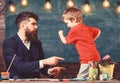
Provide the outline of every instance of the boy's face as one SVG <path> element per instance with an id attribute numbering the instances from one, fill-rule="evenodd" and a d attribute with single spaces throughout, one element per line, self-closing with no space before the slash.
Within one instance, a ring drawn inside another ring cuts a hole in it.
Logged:
<path id="1" fill-rule="evenodd" d="M 67 27 L 71 28 L 75 26 L 76 26 L 76 21 L 74 20 L 72 21 L 66 18 L 64 18 L 64 23 L 68 24 L 67 25 Z"/>

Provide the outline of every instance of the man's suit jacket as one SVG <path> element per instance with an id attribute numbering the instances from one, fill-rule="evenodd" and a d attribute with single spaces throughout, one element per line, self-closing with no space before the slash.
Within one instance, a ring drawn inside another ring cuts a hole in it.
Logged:
<path id="1" fill-rule="evenodd" d="M 8 68 L 11 62 L 13 57 L 14 57 L 15 54 L 16 56 L 14 60 L 12 65 L 11 66 L 10 71 L 9 69 L 10 74 L 10 78 L 13 78 L 13 76 L 18 76 L 18 78 L 39 78 L 40 76 L 40 72 L 42 72 L 44 74 L 48 75 L 47 73 L 49 66 L 46 66 L 42 69 L 40 69 L 39 65 L 39 61 L 40 59 L 44 59 L 44 55 L 41 43 L 40 41 L 37 41 L 33 43 L 34 42 L 31 42 L 30 47 L 30 49 L 28 50 L 25 45 L 24 45 L 22 41 L 16 33 L 16 35 L 8 39 L 4 40 L 3 45 L 3 54 L 6 65 L 6 68 Z"/>

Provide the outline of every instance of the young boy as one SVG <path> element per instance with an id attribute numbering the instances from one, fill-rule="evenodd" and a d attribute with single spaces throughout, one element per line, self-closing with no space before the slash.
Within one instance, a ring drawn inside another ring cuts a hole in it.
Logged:
<path id="1" fill-rule="evenodd" d="M 91 66 L 93 67 L 95 61 L 96 64 L 99 60 L 100 62 L 100 56 L 98 51 L 97 50 L 96 46 L 94 42 L 99 36 L 101 31 L 97 28 L 96 28 L 89 26 L 88 26 L 83 23 L 82 22 L 82 14 L 80 10 L 74 7 L 70 7 L 72 8 L 69 8 L 63 12 L 62 18 L 63 22 L 67 24 L 67 27 L 71 28 L 70 29 L 70 30 L 66 37 L 63 34 L 63 30 L 59 30 L 58 35 L 59 33 L 60 40 L 61 38 L 62 43 L 67 44 L 74 44 L 76 48 L 78 53 L 80 56 L 80 61 L 81 65 L 79 71 L 78 75 L 77 73 L 77 78 L 81 79 L 89 77 L 88 76 L 88 71 Z"/>

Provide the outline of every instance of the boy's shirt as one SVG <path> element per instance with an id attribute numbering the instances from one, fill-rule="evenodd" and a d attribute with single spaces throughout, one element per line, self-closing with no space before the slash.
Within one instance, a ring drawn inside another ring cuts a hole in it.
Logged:
<path id="1" fill-rule="evenodd" d="M 89 26 L 85 26 L 87 25 L 81 23 L 81 24 L 78 25 L 72 28 L 71 29 L 66 37 L 67 44 L 72 44 L 72 42 L 75 46 L 77 50 L 79 55 L 80 55 L 80 62 L 83 63 L 88 63 L 90 61 L 98 61 L 100 60 L 100 56 L 98 51 L 97 50 L 96 46 L 94 42 L 94 39 L 97 35 L 99 31 L 99 29 L 97 28 L 93 28 Z"/>

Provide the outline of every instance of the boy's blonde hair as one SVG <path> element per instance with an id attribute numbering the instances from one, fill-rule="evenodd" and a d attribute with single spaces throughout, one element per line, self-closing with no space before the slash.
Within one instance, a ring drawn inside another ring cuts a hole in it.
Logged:
<path id="1" fill-rule="evenodd" d="M 71 20 L 72 21 L 76 19 L 76 22 L 81 22 L 82 20 L 82 13 L 78 8 L 74 7 L 71 7 L 67 9 L 63 12 L 62 17 L 62 19 L 63 23 L 65 18 Z"/>

